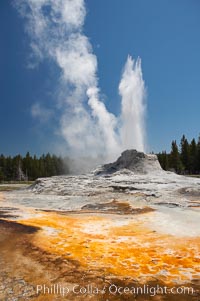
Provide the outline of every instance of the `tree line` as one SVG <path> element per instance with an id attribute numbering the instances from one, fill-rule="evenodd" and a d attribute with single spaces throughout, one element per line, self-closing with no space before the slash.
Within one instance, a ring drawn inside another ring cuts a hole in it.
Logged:
<path id="1" fill-rule="evenodd" d="M 196 142 L 195 138 L 193 138 L 189 143 L 185 135 L 183 135 L 180 141 L 180 143 L 178 146 L 176 140 L 173 140 L 171 144 L 171 152 L 169 153 L 165 152 L 167 151 L 160 152 L 162 153 L 157 154 L 161 167 L 165 170 L 171 170 L 177 172 L 175 173 L 184 174 L 200 174 L 200 135 Z"/>
<path id="2" fill-rule="evenodd" d="M 32 157 L 29 152 L 23 157 L 19 155 L 13 157 L 9 156 L 0 155 L 0 182 L 7 181 L 31 181 L 36 179 L 40 177 L 47 177 L 57 175 L 68 174 L 69 170 L 66 161 L 62 158 L 55 155 L 48 154 L 38 157 L 35 155 Z"/>
<path id="3" fill-rule="evenodd" d="M 35 156 L 37 155 L 32 156 L 29 152 L 24 156 L 18 155 L 13 157 L 9 156 L 0 155 L 0 182 L 9 181 L 32 181 L 40 177 L 48 177 L 58 175 L 69 174 L 70 172 L 69 166 L 71 161 L 68 157 L 64 158 L 54 155 L 48 153 L 39 157 Z M 171 144 L 171 149 L 170 153 L 163 151 L 157 154 L 161 167 L 165 170 L 169 170 L 174 171 L 180 174 L 200 174 L 200 135 L 197 141 L 193 138 L 189 143 L 187 139 L 184 134 L 180 141 L 179 146 L 176 141 L 177 140 L 173 140 Z"/>

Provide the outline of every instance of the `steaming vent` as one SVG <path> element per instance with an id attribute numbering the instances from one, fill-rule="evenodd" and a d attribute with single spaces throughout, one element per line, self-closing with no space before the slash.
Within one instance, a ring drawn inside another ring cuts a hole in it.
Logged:
<path id="1" fill-rule="evenodd" d="M 139 152 L 134 149 L 130 149 L 132 150 L 125 150 L 121 155 L 115 162 L 103 165 L 98 169 L 95 171 L 95 175 L 101 175 L 112 174 L 118 172 L 127 172 L 128 170 L 134 173 L 135 174 L 140 174 L 157 173 L 163 171 L 160 165 L 156 155 L 148 154 L 142 153 L 144 152 Z"/>
<path id="2" fill-rule="evenodd" d="M 55 119 L 59 120 L 58 129 L 58 133 L 63 139 L 63 151 L 67 149 L 70 157 L 78 158 L 86 155 L 90 157 L 105 157 L 104 163 L 111 162 L 116 159 L 118 154 L 125 149 L 135 148 L 140 151 L 144 152 L 146 148 L 145 118 L 146 114 L 146 93 L 145 84 L 143 78 L 141 62 L 140 58 L 133 59 L 131 55 L 128 55 L 122 74 L 118 89 L 119 94 L 121 98 L 120 111 L 117 116 L 108 110 L 102 98 L 102 94 L 98 78 L 98 61 L 91 44 L 90 39 L 84 33 L 84 24 L 87 12 L 85 0 L 55 0 L 15 0 L 14 3 L 20 14 L 25 20 L 26 31 L 30 39 L 30 47 L 32 51 L 31 56 L 34 58 L 29 67 L 33 68 L 39 64 L 42 60 L 47 59 L 56 64 L 60 71 L 58 79 L 57 84 L 52 91 L 55 96 L 55 106 L 50 111 L 48 105 L 44 107 L 42 103 L 38 102 L 32 105 L 31 112 L 32 116 L 43 122 L 45 117 L 49 123 Z M 78 171 L 80 173 L 91 167 L 90 163 L 86 168 L 81 166 Z M 55 118 L 54 112 L 61 115 Z M 57 152 L 61 151 L 59 146 Z M 77 169 L 72 171 L 76 173 Z"/>

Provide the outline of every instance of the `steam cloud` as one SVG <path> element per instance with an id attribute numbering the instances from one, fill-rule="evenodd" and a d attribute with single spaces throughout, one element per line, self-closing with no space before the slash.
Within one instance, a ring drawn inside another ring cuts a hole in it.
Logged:
<path id="1" fill-rule="evenodd" d="M 121 107 L 121 116 L 116 117 L 106 109 L 105 105 L 100 99 L 100 90 L 98 86 L 97 71 L 97 59 L 88 38 L 83 32 L 83 27 L 86 14 L 86 10 L 84 0 L 16 0 L 15 5 L 20 13 L 26 20 L 26 29 L 31 39 L 31 44 L 32 52 L 37 62 L 47 58 L 52 60 L 57 64 L 60 69 L 60 89 L 63 89 L 65 97 L 62 101 L 62 115 L 60 119 L 60 133 L 66 142 L 73 154 L 80 155 L 86 154 L 91 156 L 104 155 L 107 160 L 114 159 L 123 150 L 129 148 L 135 148 L 141 151 L 145 151 L 145 144 L 144 140 L 145 132 L 144 118 L 145 114 L 145 91 L 144 82 L 142 77 L 141 62 L 139 58 L 136 62 L 129 56 L 126 62 L 119 88 L 119 92 L 122 98 Z M 39 110 L 39 103 L 32 108 L 33 115 L 38 117 L 42 116 Z"/>
<path id="2" fill-rule="evenodd" d="M 146 109 L 144 100 L 145 98 L 145 89 L 144 82 L 142 76 L 141 61 L 139 57 L 135 63 L 129 55 L 127 60 L 119 87 L 119 92 L 122 98 L 122 108 L 121 113 L 122 125 L 120 134 L 122 143 L 123 146 L 128 149 L 134 146 L 138 150 L 145 151 L 145 123 L 144 125 L 145 117 L 145 109 Z"/>

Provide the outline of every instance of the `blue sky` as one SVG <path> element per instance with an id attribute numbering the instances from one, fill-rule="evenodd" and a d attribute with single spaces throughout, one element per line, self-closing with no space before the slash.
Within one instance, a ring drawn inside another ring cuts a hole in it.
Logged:
<path id="1" fill-rule="evenodd" d="M 199 135 L 200 129 L 199 115 L 200 107 L 200 4 L 199 0 L 174 0 L 166 1 L 155 0 L 151 1 L 145 0 L 138 1 L 134 0 L 86 0 L 87 14 L 84 27 L 84 32 L 89 38 L 98 61 L 98 71 L 99 85 L 104 96 L 107 108 L 115 114 L 119 114 L 120 108 L 120 99 L 118 93 L 118 88 L 124 64 L 129 53 L 135 58 L 139 56 L 142 60 L 142 66 L 143 76 L 147 90 L 147 133 L 149 150 L 156 152 L 170 149 L 171 139 L 180 139 L 183 133 L 190 139 Z M 28 151 L 38 154 L 55 151 L 54 145 L 62 142 L 56 133 L 56 127 L 59 120 L 59 109 L 50 123 L 41 123 L 31 115 L 31 108 L 34 103 L 38 102 L 45 105 L 49 108 L 53 107 L 56 96 L 55 92 L 58 75 L 58 68 L 49 60 L 44 60 L 34 68 L 27 68 L 31 60 L 30 38 L 25 31 L 25 22 L 19 15 L 15 8 L 11 5 L 11 1 L 4 0 L 0 1 L 0 81 L 1 85 L 0 96 L 1 101 L 0 118 L 0 153 L 13 155 L 17 153 L 24 154 Z"/>

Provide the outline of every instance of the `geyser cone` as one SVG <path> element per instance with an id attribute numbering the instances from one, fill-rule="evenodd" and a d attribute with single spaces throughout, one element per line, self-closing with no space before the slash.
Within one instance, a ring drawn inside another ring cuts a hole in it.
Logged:
<path id="1" fill-rule="evenodd" d="M 159 163 L 156 155 L 151 155 L 140 152 L 134 149 L 130 150 L 125 150 L 121 155 L 115 162 L 103 165 L 96 173 L 97 175 L 106 174 L 110 174 L 114 173 L 118 171 L 122 171 L 125 169 L 129 170 L 135 173 L 136 174 L 141 174 L 154 173 L 162 171 L 162 169 Z"/>

